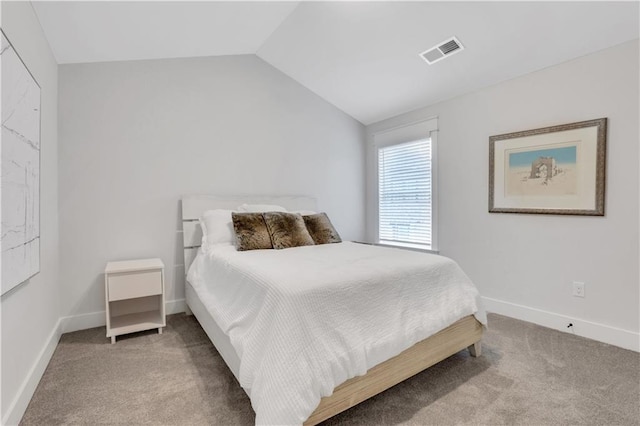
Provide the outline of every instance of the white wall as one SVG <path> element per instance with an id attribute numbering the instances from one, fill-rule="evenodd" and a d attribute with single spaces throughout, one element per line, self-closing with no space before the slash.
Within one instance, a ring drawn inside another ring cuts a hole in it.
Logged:
<path id="1" fill-rule="evenodd" d="M 433 116 L 439 116 L 438 148 L 439 152 L 439 242 L 441 253 L 458 261 L 479 288 L 491 310 L 564 330 L 571 320 L 575 325 L 575 333 L 638 350 L 639 311 L 638 166 L 639 125 L 638 40 L 612 48 L 368 126 L 368 234 L 371 239 L 375 231 L 373 199 L 376 191 L 371 136 L 376 131 Z M 494 135 L 591 119 L 609 117 L 605 217 L 587 217 L 488 213 L 488 137 Z M 587 294 L 584 299 L 572 297 L 572 281 L 585 281 Z"/>
<path id="2" fill-rule="evenodd" d="M 364 126 L 253 55 L 220 57 L 101 63 L 60 66 L 60 249 L 63 316 L 89 315 L 67 321 L 66 330 L 104 323 L 103 271 L 107 261 L 132 258 L 161 257 L 167 268 L 167 300 L 181 300 L 184 296 L 179 200 L 184 193 L 309 195 L 317 197 L 320 209 L 326 211 L 345 239 L 364 238 L 365 172 Z"/>
<path id="3" fill-rule="evenodd" d="M 41 207 L 40 218 L 41 245 L 40 254 L 41 258 L 40 273 L 3 296 L 1 300 L 1 404 L 2 424 L 16 424 L 21 417 L 59 339 L 58 323 L 59 315 L 58 251 L 58 170 L 57 115 L 57 88 L 58 82 L 57 65 L 37 19 L 29 2 L 1 2 L 2 27 L 11 42 L 41 87 Z"/>

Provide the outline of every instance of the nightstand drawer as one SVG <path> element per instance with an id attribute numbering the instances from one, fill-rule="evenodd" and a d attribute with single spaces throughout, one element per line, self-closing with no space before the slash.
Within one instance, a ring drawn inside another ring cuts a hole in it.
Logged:
<path id="1" fill-rule="evenodd" d="M 119 274 L 110 274 L 108 277 L 108 287 L 109 301 L 128 299 L 163 294 L 161 270 L 155 270 L 153 271 L 130 272 Z"/>

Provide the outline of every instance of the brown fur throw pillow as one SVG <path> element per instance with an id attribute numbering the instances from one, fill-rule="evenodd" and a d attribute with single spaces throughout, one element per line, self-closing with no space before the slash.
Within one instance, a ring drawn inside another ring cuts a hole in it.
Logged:
<path id="1" fill-rule="evenodd" d="M 320 213 L 318 214 L 303 216 L 303 219 L 310 234 L 316 244 L 338 243 L 342 242 L 341 238 L 330 221 L 326 213 Z"/>
<path id="2" fill-rule="evenodd" d="M 237 250 L 241 251 L 261 249 L 271 249 L 273 248 L 270 236 L 265 223 L 262 213 L 237 213 L 233 212 L 232 217 L 233 225 L 235 232 Z"/>
<path id="3" fill-rule="evenodd" d="M 304 220 L 300 214 L 276 212 L 267 212 L 263 214 L 274 248 L 279 249 L 310 245 L 314 245 L 314 241 L 307 230 Z"/>

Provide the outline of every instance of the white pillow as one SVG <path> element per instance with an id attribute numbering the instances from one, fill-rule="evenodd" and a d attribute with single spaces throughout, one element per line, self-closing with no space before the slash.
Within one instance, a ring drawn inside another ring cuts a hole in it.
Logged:
<path id="1" fill-rule="evenodd" d="M 293 211 L 289 213 L 294 213 L 302 215 L 303 216 L 314 215 L 318 212 L 307 210 L 300 210 L 296 211 Z"/>
<path id="2" fill-rule="evenodd" d="M 215 209 L 204 212 L 200 219 L 200 223 L 202 230 L 202 248 L 206 253 L 210 247 L 216 244 L 224 243 L 227 244 L 235 244 L 235 237 L 232 220 L 232 210 Z"/>
<path id="3" fill-rule="evenodd" d="M 288 212 L 284 207 L 276 205 L 262 204 L 243 204 L 236 209 L 240 212 Z"/>

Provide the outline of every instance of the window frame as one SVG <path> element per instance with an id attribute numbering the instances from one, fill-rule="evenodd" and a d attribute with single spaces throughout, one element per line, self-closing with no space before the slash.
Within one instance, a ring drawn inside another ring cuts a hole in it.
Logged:
<path id="1" fill-rule="evenodd" d="M 375 177 L 375 219 L 374 240 L 376 244 L 403 248 L 420 251 L 438 253 L 438 177 L 437 126 L 437 118 L 428 119 L 374 133 L 373 138 Z M 379 201 L 380 189 L 379 184 L 380 180 L 379 155 L 381 148 L 417 141 L 431 139 L 431 246 L 415 244 L 385 241 L 381 242 L 379 232 L 380 222 Z"/>

